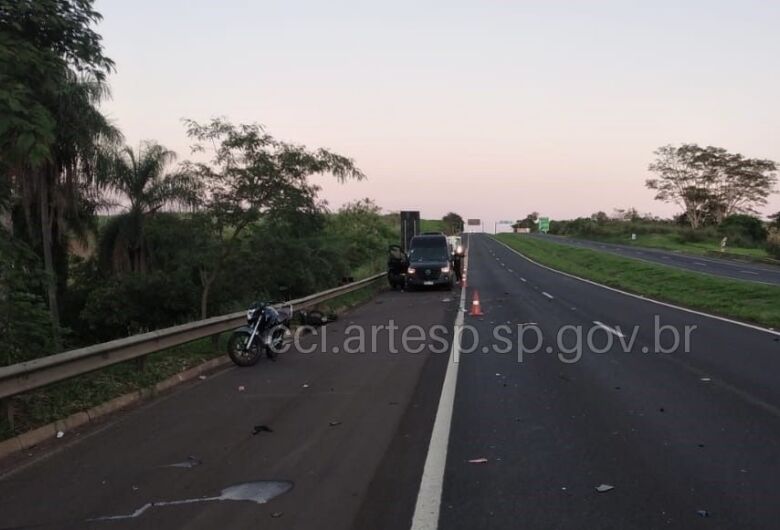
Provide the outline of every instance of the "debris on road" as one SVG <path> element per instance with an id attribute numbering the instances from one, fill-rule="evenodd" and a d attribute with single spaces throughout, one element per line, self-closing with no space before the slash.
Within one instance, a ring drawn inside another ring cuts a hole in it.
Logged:
<path id="1" fill-rule="evenodd" d="M 697 510 L 697 515 L 704 518 L 710 517 L 710 512 L 709 512 L 706 510 Z"/>
<path id="2" fill-rule="evenodd" d="M 309 388 L 309 384 L 306 383 L 302 385 L 302 388 Z"/>
<path id="3" fill-rule="evenodd" d="M 201 375 L 197 378 L 201 380 L 205 380 L 207 377 L 205 375 Z"/>
<path id="4" fill-rule="evenodd" d="M 474 458 L 476 459 L 472 459 L 468 460 L 468 463 L 475 464 L 484 464 L 488 463 L 488 459 L 486 458 Z"/>
<path id="5" fill-rule="evenodd" d="M 610 491 L 610 490 L 614 489 L 614 485 L 605 484 L 601 484 L 595 488 L 597 492 L 601 493 Z"/>
<path id="6" fill-rule="evenodd" d="M 342 422 L 340 421 L 334 420 L 329 422 L 329 426 L 336 426 L 341 425 Z"/>
<path id="7" fill-rule="evenodd" d="M 699 381 L 704 382 L 711 382 L 711 378 L 707 377 L 703 377 L 699 379 L 701 380 Z"/>
<path id="8" fill-rule="evenodd" d="M 64 432 L 62 431 L 58 431 L 56 435 L 57 439 L 59 439 L 63 437 L 64 436 Z"/>
<path id="9" fill-rule="evenodd" d="M 245 391 L 245 386 L 241 385 L 239 386 L 238 387 L 238 391 L 241 392 Z"/>
<path id="10" fill-rule="evenodd" d="M 202 464 L 202 461 L 192 456 L 188 456 L 186 461 L 171 464 L 163 467 L 190 469 L 196 467 Z"/>
<path id="11" fill-rule="evenodd" d="M 255 425 L 253 431 L 252 435 L 256 435 L 263 432 L 272 433 L 273 431 L 271 428 L 266 425 Z"/>
<path id="12" fill-rule="evenodd" d="M 283 512 L 273 512 L 271 515 L 272 518 L 279 518 L 283 516 Z"/>
<path id="13" fill-rule="evenodd" d="M 450 298 L 443 298 L 441 301 L 441 302 L 446 303 L 450 302 L 453 300 Z"/>

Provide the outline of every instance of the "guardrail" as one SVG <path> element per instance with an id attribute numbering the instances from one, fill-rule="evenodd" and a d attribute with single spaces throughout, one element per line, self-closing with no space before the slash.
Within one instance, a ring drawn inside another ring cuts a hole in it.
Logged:
<path id="1" fill-rule="evenodd" d="M 91 372 L 115 364 L 135 359 L 141 359 L 149 354 L 233 329 L 245 323 L 246 312 L 242 311 L 132 336 L 125 338 L 65 352 L 5 367 L 0 367 L 0 400 L 76 376 Z M 379 273 L 371 277 L 284 303 L 285 307 L 291 303 L 295 309 L 308 308 L 341 295 L 360 289 L 384 277 L 386 273 Z"/>

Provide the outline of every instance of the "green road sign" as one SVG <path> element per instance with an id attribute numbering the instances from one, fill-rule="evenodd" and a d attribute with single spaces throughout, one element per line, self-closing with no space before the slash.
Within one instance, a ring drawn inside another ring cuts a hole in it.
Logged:
<path id="1" fill-rule="evenodd" d="M 549 231 L 549 225 L 550 221 L 548 217 L 540 217 L 538 220 L 538 225 L 539 231 L 546 233 Z"/>

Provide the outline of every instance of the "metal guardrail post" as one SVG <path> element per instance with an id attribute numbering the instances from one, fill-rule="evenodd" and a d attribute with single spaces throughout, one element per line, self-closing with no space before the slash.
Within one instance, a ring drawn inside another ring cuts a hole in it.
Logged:
<path id="1" fill-rule="evenodd" d="M 15 413 L 12 398 L 0 399 L 0 413 L 5 416 L 9 426 L 9 428 L 12 433 L 15 432 Z"/>

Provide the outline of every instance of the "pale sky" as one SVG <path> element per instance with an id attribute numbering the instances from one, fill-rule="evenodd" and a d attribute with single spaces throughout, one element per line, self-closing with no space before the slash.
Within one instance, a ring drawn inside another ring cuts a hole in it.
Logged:
<path id="1" fill-rule="evenodd" d="M 114 98 L 103 107 L 134 146 L 142 139 L 155 139 L 186 158 L 190 152 L 180 118 L 203 120 L 222 115 L 236 122 L 260 122 L 275 136 L 312 147 L 326 147 L 353 158 L 368 176 L 366 182 L 341 185 L 322 179 L 324 197 L 333 209 L 347 201 L 369 196 L 386 210 L 419 209 L 425 218 L 436 218 L 451 210 L 467 217 L 480 217 L 491 230 L 496 219 L 520 219 L 533 210 L 557 219 L 630 207 L 668 217 L 678 208 L 655 201 L 644 183 L 654 148 L 669 143 L 695 142 L 780 161 L 780 1 L 461 1 L 429 2 L 193 0 L 97 0 L 96 7 L 105 17 L 99 28 L 108 54 L 117 64 L 117 73 L 110 78 Z M 780 195 L 774 194 L 764 214 L 780 211 Z"/>

